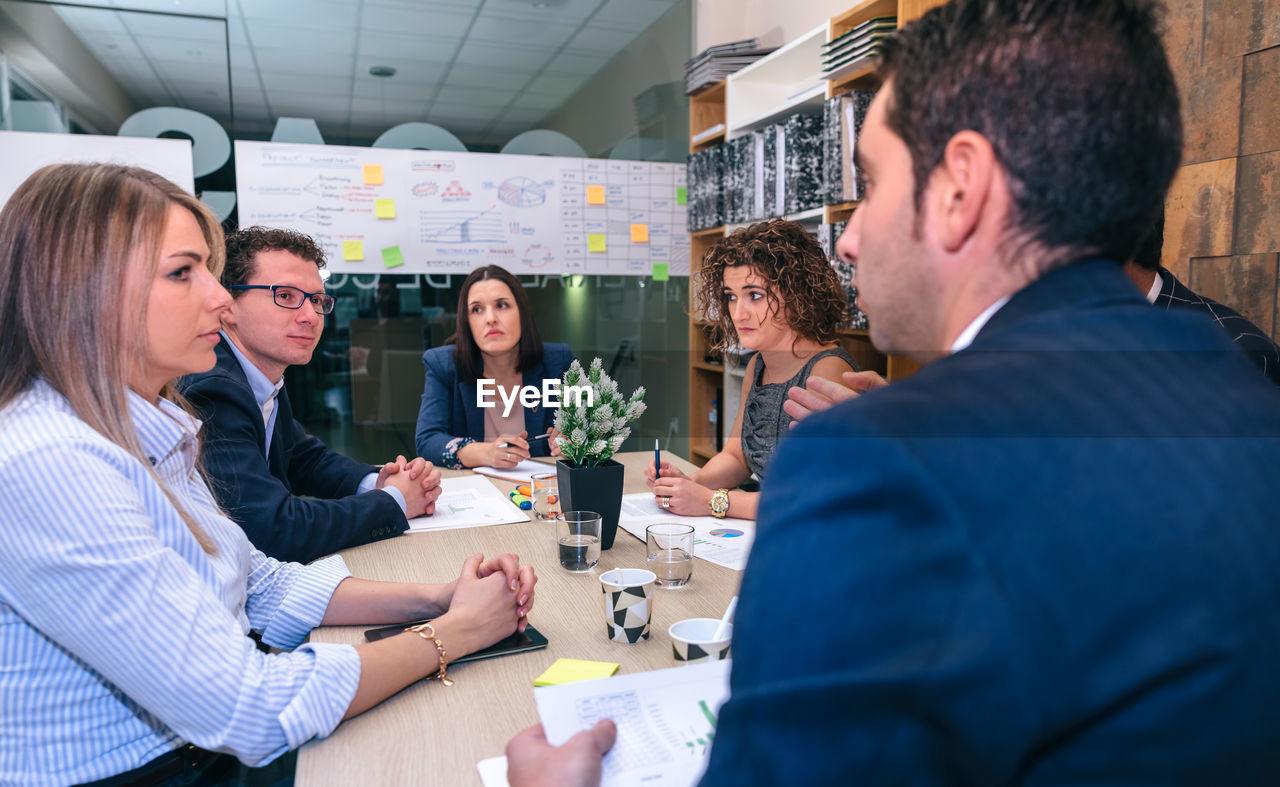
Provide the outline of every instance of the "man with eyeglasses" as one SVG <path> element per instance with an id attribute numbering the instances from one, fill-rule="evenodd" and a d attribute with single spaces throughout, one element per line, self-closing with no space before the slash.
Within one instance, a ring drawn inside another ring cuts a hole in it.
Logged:
<path id="1" fill-rule="evenodd" d="M 225 318 L 214 370 L 184 378 L 179 387 L 204 419 L 202 460 L 218 502 L 264 553 L 281 560 L 306 562 L 345 548 L 397 535 L 407 529 L 407 518 L 433 513 L 441 472 L 420 458 L 408 461 L 402 456 L 379 467 L 358 462 L 331 450 L 295 421 L 282 377 L 287 366 L 308 364 L 336 300 L 325 292 L 320 270 L 325 265 L 323 250 L 308 236 L 287 230 L 252 227 L 228 235 L 222 282 L 234 298 Z"/>

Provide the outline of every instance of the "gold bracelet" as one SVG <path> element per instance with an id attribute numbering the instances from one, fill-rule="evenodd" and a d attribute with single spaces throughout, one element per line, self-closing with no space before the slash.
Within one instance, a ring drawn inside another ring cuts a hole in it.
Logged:
<path id="1" fill-rule="evenodd" d="M 453 686 L 455 682 L 445 676 L 448 664 L 447 654 L 441 642 L 437 637 L 431 622 L 426 622 L 415 626 L 407 627 L 404 631 L 417 633 L 421 638 L 433 643 L 438 653 L 439 661 L 439 669 L 436 675 L 428 676 L 428 680 L 437 678 L 446 686 Z"/>

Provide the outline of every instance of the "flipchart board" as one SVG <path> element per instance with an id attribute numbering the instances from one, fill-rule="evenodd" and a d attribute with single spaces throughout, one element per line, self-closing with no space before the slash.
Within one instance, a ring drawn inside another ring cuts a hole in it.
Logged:
<path id="1" fill-rule="evenodd" d="M 235 146 L 239 224 L 289 228 L 313 236 L 325 250 L 329 269 L 335 273 L 467 273 L 482 265 L 497 264 L 517 274 L 578 274 L 655 276 L 689 275 L 684 164 L 594 159 L 236 141 Z"/>

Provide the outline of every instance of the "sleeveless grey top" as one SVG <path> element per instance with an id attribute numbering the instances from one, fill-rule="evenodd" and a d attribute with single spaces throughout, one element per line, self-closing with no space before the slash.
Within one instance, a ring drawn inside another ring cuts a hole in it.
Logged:
<path id="1" fill-rule="evenodd" d="M 808 360 L 801 370 L 786 382 L 762 384 L 765 369 L 763 358 L 757 358 L 753 384 L 747 396 L 743 412 L 741 435 L 743 453 L 750 470 L 763 480 L 765 469 L 775 450 L 778 441 L 787 434 L 794 419 L 783 410 L 782 406 L 787 398 L 786 393 L 791 386 L 804 386 L 814 365 L 823 358 L 833 356 L 841 358 L 854 370 L 858 368 L 851 356 L 841 348 L 837 347 L 818 352 Z"/>

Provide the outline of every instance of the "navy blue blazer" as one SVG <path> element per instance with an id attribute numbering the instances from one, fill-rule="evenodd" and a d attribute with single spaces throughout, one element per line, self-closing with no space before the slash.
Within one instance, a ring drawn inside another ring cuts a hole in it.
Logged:
<path id="1" fill-rule="evenodd" d="M 453 344 L 427 350 L 424 354 L 425 382 L 415 436 L 415 445 L 419 456 L 436 463 L 443 463 L 447 443 L 455 437 L 469 437 L 477 441 L 484 441 L 484 412 L 476 404 L 476 381 L 460 381 L 455 364 Z M 523 385 L 541 388 L 543 379 L 562 378 L 575 358 L 566 344 L 545 342 L 541 364 L 522 372 Z M 554 425 L 555 409 L 540 406 L 525 409 L 525 427 L 530 437 L 543 434 Z M 541 441 L 530 445 L 531 456 L 549 456 L 549 441 Z M 497 398 L 499 408 L 502 399 Z"/>
<path id="2" fill-rule="evenodd" d="M 286 388 L 277 395 L 277 414 L 268 458 L 264 455 L 265 429 L 263 416 L 240 365 L 224 337 L 216 349 L 217 363 L 211 371 L 182 378 L 178 386 L 204 419 L 202 461 L 218 504 L 245 530 L 251 542 L 266 554 L 280 560 L 304 562 L 347 548 L 399 534 L 408 529 L 407 521 L 397 502 L 389 494 L 376 490 L 356 495 L 359 481 L 379 468 L 353 460 L 329 449 L 294 420 Z"/>
<path id="3" fill-rule="evenodd" d="M 1280 485 L 1280 394 L 1214 324 L 1193 313 L 1152 309 L 1113 262 L 1093 259 L 1057 269 L 1015 295 L 981 330 L 970 348 L 936 361 L 911 377 L 805 420 L 778 447 L 760 503 L 757 537 L 742 582 L 733 643 L 732 696 L 722 709 L 704 785 L 777 784 L 962 785 L 1049 784 L 1280 784 L 1280 535 L 1273 502 Z"/>
<path id="4" fill-rule="evenodd" d="M 1260 329 L 1237 311 L 1194 292 L 1181 283 L 1170 271 L 1161 267 L 1158 272 L 1161 278 L 1162 287 L 1153 305 L 1164 308 L 1188 308 L 1202 311 L 1217 322 L 1233 339 L 1234 343 L 1242 349 L 1274 384 L 1280 385 L 1280 347 Z"/>

